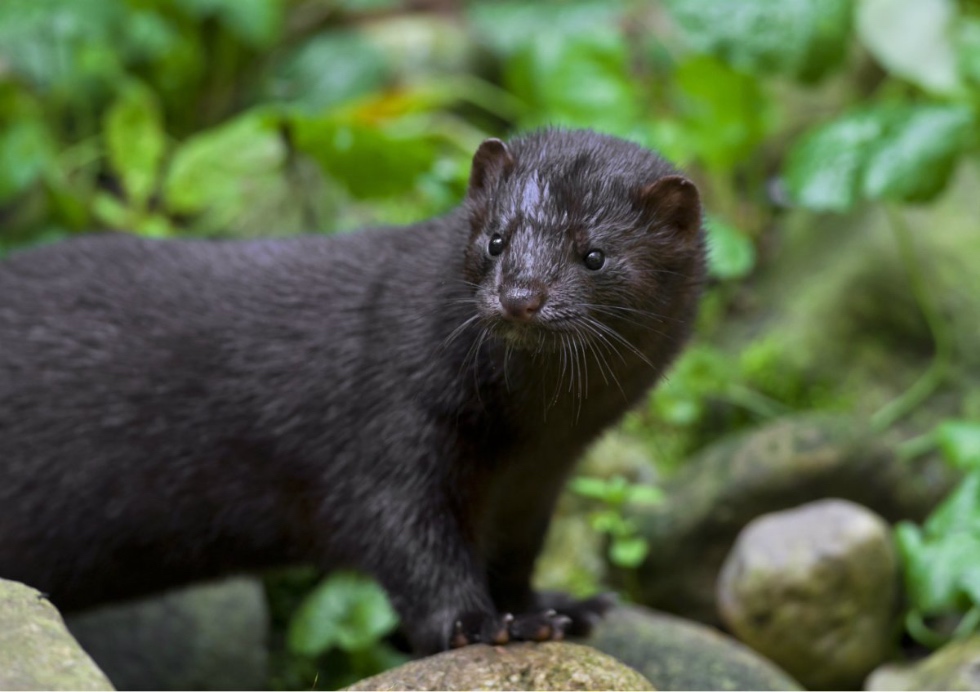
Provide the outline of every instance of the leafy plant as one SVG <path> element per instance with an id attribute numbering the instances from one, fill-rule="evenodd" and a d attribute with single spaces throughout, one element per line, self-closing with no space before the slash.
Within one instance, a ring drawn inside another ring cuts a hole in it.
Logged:
<path id="1" fill-rule="evenodd" d="M 342 652 L 344 656 L 332 656 L 328 679 L 321 681 L 331 690 L 396 666 L 409 660 L 382 640 L 395 630 L 399 621 L 384 592 L 374 581 L 355 573 L 347 572 L 334 572 L 317 586 L 306 598 L 294 614 L 289 626 L 287 642 L 291 651 L 303 657 L 319 658 Z"/>
<path id="2" fill-rule="evenodd" d="M 608 555 L 611 562 L 619 567 L 632 568 L 641 564 L 649 551 L 649 544 L 637 531 L 635 524 L 624 515 L 627 507 L 655 505 L 663 501 L 663 492 L 653 486 L 630 483 L 625 477 L 617 475 L 607 479 L 584 476 L 575 477 L 569 487 L 574 493 L 598 502 L 601 508 L 591 513 L 590 522 L 594 530 L 609 537 Z"/>
<path id="3" fill-rule="evenodd" d="M 901 522 L 896 528 L 896 540 L 904 566 L 906 590 L 908 605 L 906 624 L 909 633 L 921 643 L 933 647 L 941 645 L 949 639 L 961 639 L 977 631 L 980 626 L 980 520 L 980 422 L 948 421 L 939 426 L 933 436 L 947 460 L 954 466 L 968 472 L 960 484 L 940 506 L 936 508 L 921 527 L 909 522 Z M 951 634 L 942 634 L 928 627 L 925 620 L 937 616 L 957 616 L 960 620 Z"/>

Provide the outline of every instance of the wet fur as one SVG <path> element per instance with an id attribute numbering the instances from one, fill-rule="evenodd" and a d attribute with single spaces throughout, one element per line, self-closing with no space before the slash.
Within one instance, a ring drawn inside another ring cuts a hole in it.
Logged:
<path id="1" fill-rule="evenodd" d="M 231 573 L 306 561 L 328 569 L 349 564 L 373 574 L 388 589 L 416 651 L 446 649 L 463 616 L 476 622 L 464 641 L 473 641 L 505 613 L 542 608 L 528 581 L 557 495 L 573 463 L 602 430 L 612 424 L 655 383 L 689 334 L 703 271 L 703 242 L 696 200 L 670 185 L 659 202 L 643 189 L 675 171 L 641 147 L 589 132 L 543 131 L 477 154 L 470 192 L 462 205 L 444 217 L 402 228 L 270 241 L 153 241 L 120 234 L 93 235 L 13 255 L 0 264 L 0 575 L 45 590 L 62 609 L 79 609 Z M 497 295 L 503 286 L 528 283 L 548 291 L 539 319 L 526 325 L 500 319 Z M 593 246 L 607 253 L 603 272 L 585 270 L 580 258 Z M 492 233 L 506 235 L 506 250 L 497 258 L 485 251 Z"/>

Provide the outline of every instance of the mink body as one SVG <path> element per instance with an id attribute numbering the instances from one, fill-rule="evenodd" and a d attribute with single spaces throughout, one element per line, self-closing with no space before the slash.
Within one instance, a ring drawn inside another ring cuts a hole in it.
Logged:
<path id="1" fill-rule="evenodd" d="M 577 457 L 655 383 L 687 337 L 696 306 L 705 255 L 696 188 L 647 149 L 592 132 L 547 130 L 505 143 L 488 139 L 476 153 L 466 200 L 452 213 L 404 228 L 375 229 L 342 236 L 255 241 L 153 241 L 120 234 L 92 235 L 12 255 L 0 264 L 0 577 L 28 582 L 65 610 L 81 609 L 219 576 L 295 563 L 357 567 L 375 576 L 390 594 L 413 648 L 422 654 L 476 641 L 547 638 L 586 628 L 604 604 L 535 595 L 528 584 L 556 497 Z"/>

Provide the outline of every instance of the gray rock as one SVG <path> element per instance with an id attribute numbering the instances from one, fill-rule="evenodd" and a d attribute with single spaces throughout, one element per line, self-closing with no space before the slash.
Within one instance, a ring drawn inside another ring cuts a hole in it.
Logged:
<path id="1" fill-rule="evenodd" d="M 612 609 L 584 643 L 612 656 L 643 674 L 659 690 L 799 690 L 800 686 L 773 663 L 763 658 L 742 644 L 712 628 L 665 614 L 634 606 L 625 606 Z"/>
<path id="2" fill-rule="evenodd" d="M 873 509 L 891 522 L 904 518 L 920 520 L 944 497 L 956 480 L 942 460 L 929 458 L 899 463 L 892 449 L 876 441 L 864 427 L 848 418 L 822 415 L 806 415 L 782 419 L 749 432 L 729 437 L 703 450 L 664 486 L 667 500 L 658 506 L 632 510 L 629 514 L 651 546 L 650 554 L 634 575 L 621 579 L 639 603 L 711 624 L 719 623 L 714 593 L 718 572 L 739 531 L 756 516 L 828 497 L 848 499 Z"/>
<path id="3" fill-rule="evenodd" d="M 722 617 L 737 637 L 784 668 L 808 687 L 818 689 L 853 689 L 860 685 L 867 674 L 887 657 L 894 643 L 899 578 L 896 555 L 889 526 L 882 518 L 862 506 L 832 498 L 754 519 L 741 533 L 719 576 L 717 592 Z"/>
<path id="4" fill-rule="evenodd" d="M 37 590 L 19 583 L 0 579 L 0 690 L 113 690 L 109 680 L 69 634 L 59 613 Z"/>
<path id="5" fill-rule="evenodd" d="M 909 665 L 888 664 L 877 669 L 870 675 L 865 684 L 865 690 L 980 690 L 980 634 L 961 641 L 948 644 L 927 658 L 917 663 Z"/>
<path id="6" fill-rule="evenodd" d="M 368 678 L 346 689 L 353 690 L 654 690 L 653 686 L 637 672 L 607 655 L 585 646 L 562 642 L 550 642 L 541 644 L 513 644 L 501 647 L 474 645 L 411 662 L 382 674 Z"/>
<path id="7" fill-rule="evenodd" d="M 252 579 L 240 578 L 218 583 L 192 587 L 149 599 L 107 607 L 67 618 L 69 629 L 119 689 L 198 690 L 262 689 L 267 686 L 267 652 L 268 616 L 264 592 L 260 583 Z"/>

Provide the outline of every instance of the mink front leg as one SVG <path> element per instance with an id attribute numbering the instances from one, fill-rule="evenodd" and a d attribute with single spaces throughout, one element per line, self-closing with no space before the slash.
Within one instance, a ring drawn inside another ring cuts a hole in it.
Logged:
<path id="1" fill-rule="evenodd" d="M 465 534 L 460 523 L 439 491 L 434 488 L 403 486 L 385 490 L 375 487 L 373 493 L 377 511 L 375 516 L 359 516 L 352 528 L 357 534 L 351 555 L 356 565 L 376 578 L 385 589 L 402 622 L 402 628 L 415 654 L 428 655 L 453 647 L 463 627 L 468 639 L 484 641 L 507 640 L 498 631 L 507 629 L 503 617 L 498 615 L 489 593 L 484 570 L 471 537 Z"/>
<path id="2" fill-rule="evenodd" d="M 373 518 L 358 512 L 350 525 L 350 535 L 356 535 L 351 556 L 359 567 L 375 577 L 386 590 L 402 621 L 402 627 L 414 653 L 424 655 L 474 643 L 504 644 L 510 641 L 536 641 L 562 637 L 568 620 L 554 613 L 540 612 L 515 615 L 498 609 L 491 598 L 484 563 L 478 554 L 476 538 L 465 533 L 462 522 L 443 492 L 416 484 L 413 490 L 412 485 L 398 485 L 397 490 L 374 488 L 372 505 L 382 510 Z"/>
<path id="3" fill-rule="evenodd" d="M 526 619 L 532 615 L 547 616 L 560 625 L 548 638 L 560 639 L 565 636 L 587 636 L 605 613 L 616 601 L 612 594 L 600 594 L 587 599 L 578 599 L 560 592 L 535 592 L 531 586 L 534 565 L 543 545 L 556 500 L 561 488 L 560 484 L 545 485 L 539 481 L 535 486 L 524 483 L 510 484 L 507 502 L 498 507 L 496 535 L 499 537 L 488 566 L 491 596 L 498 609 L 507 612 L 522 613 Z M 533 488 L 536 492 L 525 494 L 521 489 Z"/>

